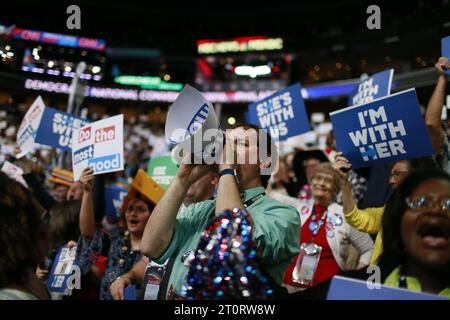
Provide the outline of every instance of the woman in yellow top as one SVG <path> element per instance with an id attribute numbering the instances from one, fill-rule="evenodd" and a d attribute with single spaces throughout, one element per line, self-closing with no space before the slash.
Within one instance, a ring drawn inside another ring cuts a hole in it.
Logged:
<path id="1" fill-rule="evenodd" d="M 372 266 L 376 264 L 382 252 L 382 218 L 385 207 L 378 207 L 362 209 L 358 208 L 353 198 L 350 184 L 348 180 L 348 170 L 351 169 L 351 165 L 347 159 L 339 152 L 336 154 L 334 166 L 340 174 L 341 178 L 342 202 L 344 215 L 347 222 L 353 227 L 360 231 L 372 234 L 377 234 L 374 246 L 374 249 L 371 261 Z M 429 168 L 434 167 L 433 159 L 425 157 L 408 160 L 402 160 L 394 163 L 391 170 L 389 183 L 394 191 L 399 184 L 406 178 L 411 171 L 421 168 Z"/>

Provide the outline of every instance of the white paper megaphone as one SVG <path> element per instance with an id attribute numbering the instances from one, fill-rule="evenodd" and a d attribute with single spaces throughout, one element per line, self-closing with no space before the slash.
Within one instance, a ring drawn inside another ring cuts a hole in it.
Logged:
<path id="1" fill-rule="evenodd" d="M 215 157 L 219 152 L 218 148 L 222 148 L 223 144 L 223 133 L 213 107 L 196 89 L 189 85 L 186 85 L 177 97 L 168 112 L 165 130 L 166 139 L 172 144 L 177 146 L 172 150 L 172 156 L 179 165 L 182 159 L 188 154 L 193 155 L 192 159 L 196 164 L 203 163 L 211 164 L 217 163 Z"/>

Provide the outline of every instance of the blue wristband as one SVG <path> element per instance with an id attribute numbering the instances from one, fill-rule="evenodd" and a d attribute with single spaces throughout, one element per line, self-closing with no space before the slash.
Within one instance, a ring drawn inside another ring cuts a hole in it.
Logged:
<path id="1" fill-rule="evenodd" d="M 236 170 L 234 169 L 223 169 L 223 170 L 219 172 L 219 178 L 223 176 L 223 175 L 230 174 L 236 177 L 237 175 Z"/>

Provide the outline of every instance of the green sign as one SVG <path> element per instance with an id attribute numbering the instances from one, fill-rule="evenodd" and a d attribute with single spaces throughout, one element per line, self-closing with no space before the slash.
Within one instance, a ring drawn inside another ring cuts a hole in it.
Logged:
<path id="1" fill-rule="evenodd" d="M 150 177 L 151 177 L 159 184 L 165 189 L 167 189 L 177 173 L 178 167 L 172 160 L 171 155 L 161 156 L 153 158 L 149 161 L 147 172 Z"/>
<path id="2" fill-rule="evenodd" d="M 140 76 L 122 75 L 123 76 L 118 76 L 113 79 L 117 83 L 125 85 L 134 85 L 139 86 L 144 89 L 164 90 L 179 91 L 183 88 L 183 84 L 179 83 L 173 83 L 164 81 L 159 77 L 144 76 Z"/>

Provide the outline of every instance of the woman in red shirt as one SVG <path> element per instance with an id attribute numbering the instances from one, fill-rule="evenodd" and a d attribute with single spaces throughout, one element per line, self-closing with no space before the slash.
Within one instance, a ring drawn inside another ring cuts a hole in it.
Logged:
<path id="1" fill-rule="evenodd" d="M 324 163 L 316 166 L 312 173 L 310 181 L 312 198 L 308 200 L 301 200 L 297 202 L 297 207 L 301 217 L 302 225 L 300 237 L 300 252 L 287 269 L 284 278 L 284 285 L 290 293 L 310 287 L 329 279 L 341 271 L 346 269 L 346 264 L 349 248 L 349 243 L 353 244 L 360 253 L 359 268 L 369 264 L 373 246 L 373 242 L 368 234 L 357 231 L 346 223 L 342 211 L 342 206 L 333 201 L 340 190 L 339 176 L 330 163 Z"/>

